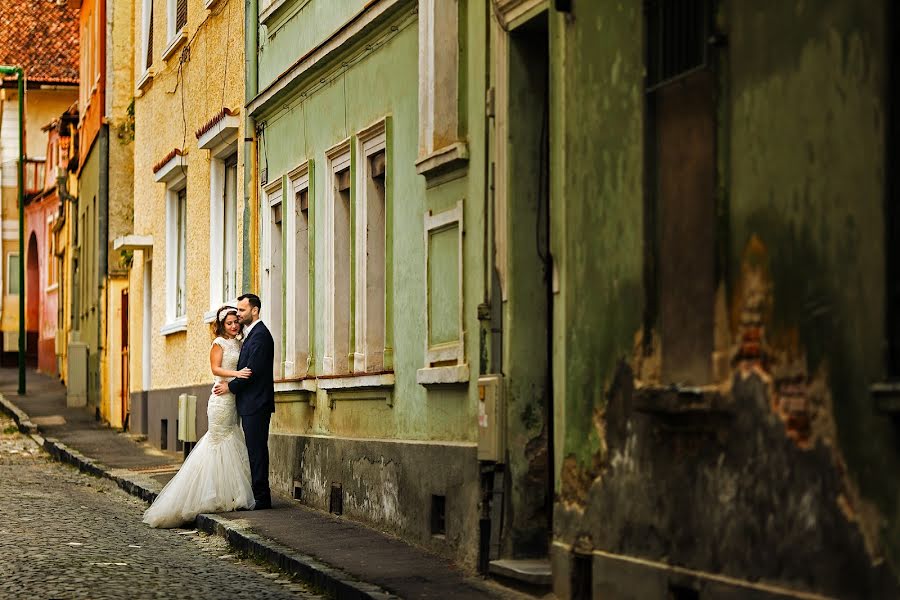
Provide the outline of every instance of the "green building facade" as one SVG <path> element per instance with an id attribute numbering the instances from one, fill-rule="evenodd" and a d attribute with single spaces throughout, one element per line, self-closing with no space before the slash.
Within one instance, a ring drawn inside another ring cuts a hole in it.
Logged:
<path id="1" fill-rule="evenodd" d="M 345 0 L 248 3 L 248 176 L 244 284 L 262 295 L 264 319 L 277 334 L 277 405 L 270 442 L 274 485 L 305 503 L 377 526 L 482 571 L 513 578 L 526 558 L 547 566 L 530 580 L 551 583 L 558 597 L 883 597 L 897 593 L 900 546 L 896 394 L 897 356 L 897 209 L 892 175 L 896 53 L 889 3 L 809 2 L 618 2 L 574 0 Z"/>

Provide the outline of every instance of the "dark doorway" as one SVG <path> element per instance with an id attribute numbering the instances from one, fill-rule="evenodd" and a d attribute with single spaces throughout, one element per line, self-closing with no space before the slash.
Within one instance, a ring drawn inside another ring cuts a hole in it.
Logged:
<path id="1" fill-rule="evenodd" d="M 129 361 L 130 357 L 129 346 L 129 292 L 127 288 L 121 291 L 121 316 L 120 327 L 122 344 L 121 367 L 121 417 L 123 430 L 128 430 L 129 412 Z"/>
<path id="2" fill-rule="evenodd" d="M 29 238 L 27 251 L 25 300 L 26 308 L 26 365 L 32 368 L 36 368 L 38 363 L 38 346 L 40 326 L 41 304 L 40 270 L 38 245 L 36 236 L 33 232 Z"/>
<path id="3" fill-rule="evenodd" d="M 544 12 L 509 33 L 508 130 L 507 150 L 508 164 L 506 176 L 508 267 L 507 296 L 504 308 L 504 374 L 507 378 L 508 474 L 506 481 L 508 526 L 504 553 L 511 558 L 539 558 L 547 556 L 549 549 L 553 495 L 552 440 L 552 330 L 552 262 L 549 249 L 549 41 L 548 14 Z"/>

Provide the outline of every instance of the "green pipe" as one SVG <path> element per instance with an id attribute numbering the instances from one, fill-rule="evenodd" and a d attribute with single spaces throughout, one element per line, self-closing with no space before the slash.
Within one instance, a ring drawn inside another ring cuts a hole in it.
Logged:
<path id="1" fill-rule="evenodd" d="M 250 228 L 253 227 L 250 203 L 254 196 L 253 191 L 256 181 L 252 156 L 254 137 L 255 123 L 253 118 L 246 114 L 244 129 L 244 198 L 243 217 L 244 223 L 242 273 L 243 292 L 252 290 L 251 267 Z M 258 89 L 258 0 L 245 0 L 245 106 L 256 96 Z"/>
<path id="2" fill-rule="evenodd" d="M 25 355 L 25 289 L 24 266 L 25 262 L 24 245 L 24 90 L 25 85 L 24 70 L 18 66 L 0 66 L 0 75 L 17 75 L 18 104 L 19 154 L 17 174 L 18 184 L 18 212 L 19 248 L 19 327 L 18 350 L 18 394 L 23 396 L 26 392 Z"/>

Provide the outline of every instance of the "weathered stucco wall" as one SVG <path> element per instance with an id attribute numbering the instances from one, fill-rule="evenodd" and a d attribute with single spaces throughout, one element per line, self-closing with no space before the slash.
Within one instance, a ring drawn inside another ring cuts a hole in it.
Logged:
<path id="1" fill-rule="evenodd" d="M 850 3 L 832 0 L 812 8 L 805 2 L 722 3 L 716 20 L 729 42 L 713 55 L 718 77 L 718 195 L 719 271 L 714 362 L 719 377 L 700 394 L 654 388 L 657 338 L 649 355 L 642 350 L 643 263 L 643 87 L 640 7 L 580 4 L 572 17 L 555 19 L 554 96 L 562 108 L 554 113 L 567 142 L 551 166 L 566 174 L 553 177 L 554 227 L 563 259 L 561 308 L 567 328 L 554 360 L 565 358 L 565 381 L 557 386 L 557 414 L 563 436 L 554 527 L 554 578 L 558 593 L 565 595 L 581 555 L 592 565 L 594 593 L 626 597 L 664 593 L 674 584 L 714 595 L 710 574 L 723 574 L 747 593 L 768 594 L 778 590 L 812 591 L 835 597 L 885 597 L 897 594 L 898 482 L 897 429 L 875 410 L 867 386 L 885 378 L 882 342 L 884 333 L 884 146 L 886 54 L 883 3 Z M 624 557 L 638 557 L 660 580 L 636 568 L 613 568 Z M 672 562 L 687 569 L 680 580 L 667 566 Z"/>
<path id="2" fill-rule="evenodd" d="M 555 363 L 557 402 L 557 472 L 563 501 L 575 500 L 584 494 L 584 483 L 602 449 L 602 418 L 617 362 L 630 354 L 641 321 L 643 252 L 642 117 L 643 94 L 641 42 L 633 33 L 643 26 L 640 6 L 582 4 L 574 21 L 559 15 L 551 21 L 560 50 L 554 53 L 551 69 L 554 73 L 551 105 L 565 107 L 551 112 L 551 130 L 560 132 L 551 150 L 551 191 L 553 219 L 553 253 L 560 263 L 561 292 L 555 304 L 557 338 Z"/>
<path id="3" fill-rule="evenodd" d="M 25 142 L 26 158 L 46 158 L 48 139 L 48 133 L 41 129 L 67 110 L 78 98 L 78 91 L 76 87 L 72 89 L 49 90 L 41 89 L 27 89 L 25 97 L 26 101 Z M 7 107 L 11 107 L 17 101 L 16 93 L 7 92 Z"/>
<path id="4" fill-rule="evenodd" d="M 801 2 L 769 2 L 753 7 L 731 2 L 725 16 L 730 24 L 730 60 L 732 107 L 730 140 L 732 313 L 748 300 L 749 286 L 739 282 L 752 247 L 763 256 L 759 283 L 768 290 L 765 342 L 770 347 L 774 392 L 781 414 L 789 413 L 789 433 L 813 446 L 839 447 L 833 468 L 848 471 L 846 485 L 859 488 L 859 494 L 847 500 L 847 527 L 857 521 L 867 534 L 887 544 L 896 568 L 900 565 L 900 482 L 888 473 L 899 473 L 898 432 L 886 416 L 875 413 L 868 385 L 886 378 L 883 348 L 885 326 L 885 262 L 884 207 L 887 52 L 884 1 L 861 4 L 832 1 L 815 11 Z M 797 410 L 783 406 L 790 400 Z"/>
<path id="5" fill-rule="evenodd" d="M 122 255 L 113 250 L 113 244 L 116 237 L 133 233 L 134 185 L 133 177 L 134 165 L 134 69 L 135 61 L 134 12 L 136 3 L 140 11 L 140 3 L 133 0 L 107 1 L 107 50 L 106 117 L 110 124 L 109 191 L 109 270 L 111 274 L 125 274 L 127 263 Z"/>

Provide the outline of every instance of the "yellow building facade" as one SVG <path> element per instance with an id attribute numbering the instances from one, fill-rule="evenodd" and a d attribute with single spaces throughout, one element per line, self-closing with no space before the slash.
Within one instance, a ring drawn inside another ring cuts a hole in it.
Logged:
<path id="1" fill-rule="evenodd" d="M 205 405 L 212 382 L 207 355 L 211 340 L 209 325 L 218 306 L 239 296 L 243 198 L 244 181 L 242 109 L 244 97 L 243 4 L 237 0 L 139 0 L 135 8 L 135 72 L 134 233 L 117 241 L 115 248 L 132 252 L 129 281 L 130 377 L 133 431 L 145 433 L 153 444 L 168 449 L 180 449 L 177 433 L 177 398 L 184 393 L 197 396 L 197 435 L 206 430 Z"/>

